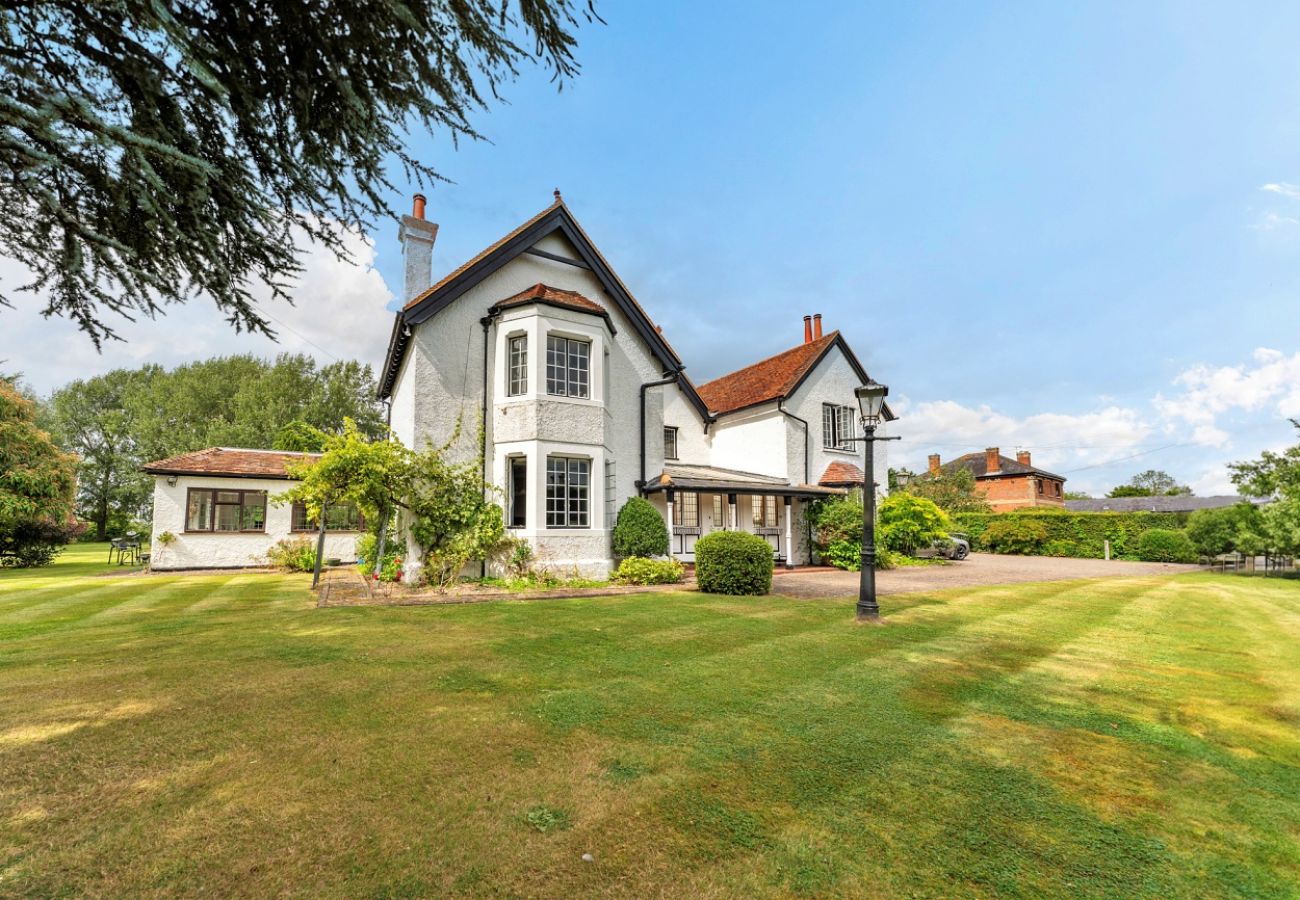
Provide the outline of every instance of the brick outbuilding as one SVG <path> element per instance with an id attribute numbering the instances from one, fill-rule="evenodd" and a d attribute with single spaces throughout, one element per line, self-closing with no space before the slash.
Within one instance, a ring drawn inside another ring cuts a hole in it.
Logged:
<path id="1" fill-rule="evenodd" d="M 1064 508 L 1064 477 L 1035 467 L 1031 463 L 1030 451 L 1020 450 L 1013 459 L 1001 455 L 999 448 L 991 447 L 980 453 L 967 454 L 947 463 L 942 463 L 938 454 L 929 455 L 929 473 L 936 474 L 942 472 L 951 473 L 961 469 L 969 470 L 975 478 L 976 486 L 996 513 L 1018 508 L 1039 506 Z"/>

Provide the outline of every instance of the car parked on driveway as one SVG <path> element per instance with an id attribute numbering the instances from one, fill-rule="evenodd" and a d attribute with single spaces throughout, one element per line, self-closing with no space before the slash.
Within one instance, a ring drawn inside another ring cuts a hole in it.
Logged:
<path id="1" fill-rule="evenodd" d="M 970 554 L 970 545 L 969 536 L 963 533 L 952 532 L 945 538 L 937 539 L 933 541 L 930 547 L 918 551 L 917 555 L 923 557 L 940 557 L 951 560 L 963 560 Z"/>

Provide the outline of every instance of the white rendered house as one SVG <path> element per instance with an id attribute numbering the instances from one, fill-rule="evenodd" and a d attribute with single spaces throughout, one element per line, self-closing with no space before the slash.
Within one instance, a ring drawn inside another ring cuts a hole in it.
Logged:
<path id="1" fill-rule="evenodd" d="M 252 567 L 266 565 L 266 553 L 281 539 L 300 538 L 316 541 L 319 527 L 301 504 L 277 503 L 274 498 L 291 488 L 295 482 L 289 471 L 292 464 L 317 458 L 319 454 L 228 448 L 210 448 L 151 462 L 142 468 L 155 478 L 150 567 L 154 570 Z M 355 560 L 356 541 L 364 524 L 353 506 L 340 504 L 326 510 L 325 559 Z M 159 536 L 169 532 L 175 540 L 166 545 Z"/>
<path id="2" fill-rule="evenodd" d="M 424 198 L 416 196 L 415 215 L 404 217 L 400 234 L 405 258 L 405 306 L 396 314 L 380 386 L 395 437 L 411 448 L 448 444 L 460 459 L 478 459 L 485 480 L 500 487 L 510 533 L 529 541 L 540 559 L 553 570 L 602 577 L 612 568 L 610 536 L 616 514 L 628 497 L 643 495 L 659 506 L 671 528 L 673 554 L 690 561 L 696 539 L 714 529 L 745 529 L 764 535 L 781 564 L 794 565 L 811 561 L 804 507 L 808 502 L 861 484 L 857 405 L 853 390 L 869 378 L 838 330 L 822 335 L 820 317 L 804 317 L 803 339 L 788 351 L 697 387 L 686 377 L 684 364 L 557 195 L 554 203 L 434 283 L 431 254 L 438 226 L 424 220 Z M 408 538 L 407 568 L 419 567 L 419 550 Z M 884 443 L 876 443 L 876 472 L 886 472 Z"/>

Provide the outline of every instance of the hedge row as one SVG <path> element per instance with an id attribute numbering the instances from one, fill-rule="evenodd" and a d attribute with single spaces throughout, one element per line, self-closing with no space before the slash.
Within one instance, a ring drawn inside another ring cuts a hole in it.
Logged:
<path id="1" fill-rule="evenodd" d="M 1009 513 L 960 513 L 952 515 L 953 530 L 969 535 L 973 550 L 992 551 L 996 549 L 984 537 L 989 525 L 994 522 L 1024 521 L 1038 546 L 1028 552 L 1046 555 L 1085 558 L 1103 558 L 1104 542 L 1110 540 L 1112 557 L 1136 559 L 1139 555 L 1139 538 L 1146 530 L 1157 529 L 1178 531 L 1186 527 L 1190 512 L 1077 513 L 1065 512 L 1013 512 Z"/>

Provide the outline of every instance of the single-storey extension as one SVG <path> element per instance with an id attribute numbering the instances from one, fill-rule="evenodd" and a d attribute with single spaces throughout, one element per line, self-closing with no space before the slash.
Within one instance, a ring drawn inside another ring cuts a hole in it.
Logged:
<path id="1" fill-rule="evenodd" d="M 266 565 L 266 552 L 282 539 L 302 537 L 315 539 L 319 527 L 301 504 L 277 503 L 273 499 L 293 486 L 289 465 L 319 458 L 319 454 L 213 447 L 148 463 L 142 469 L 155 477 L 151 548 L 153 569 L 239 568 Z M 325 559 L 354 560 L 363 522 L 353 506 L 341 505 L 326 509 Z M 168 544 L 159 538 L 167 532 L 176 538 Z"/>

